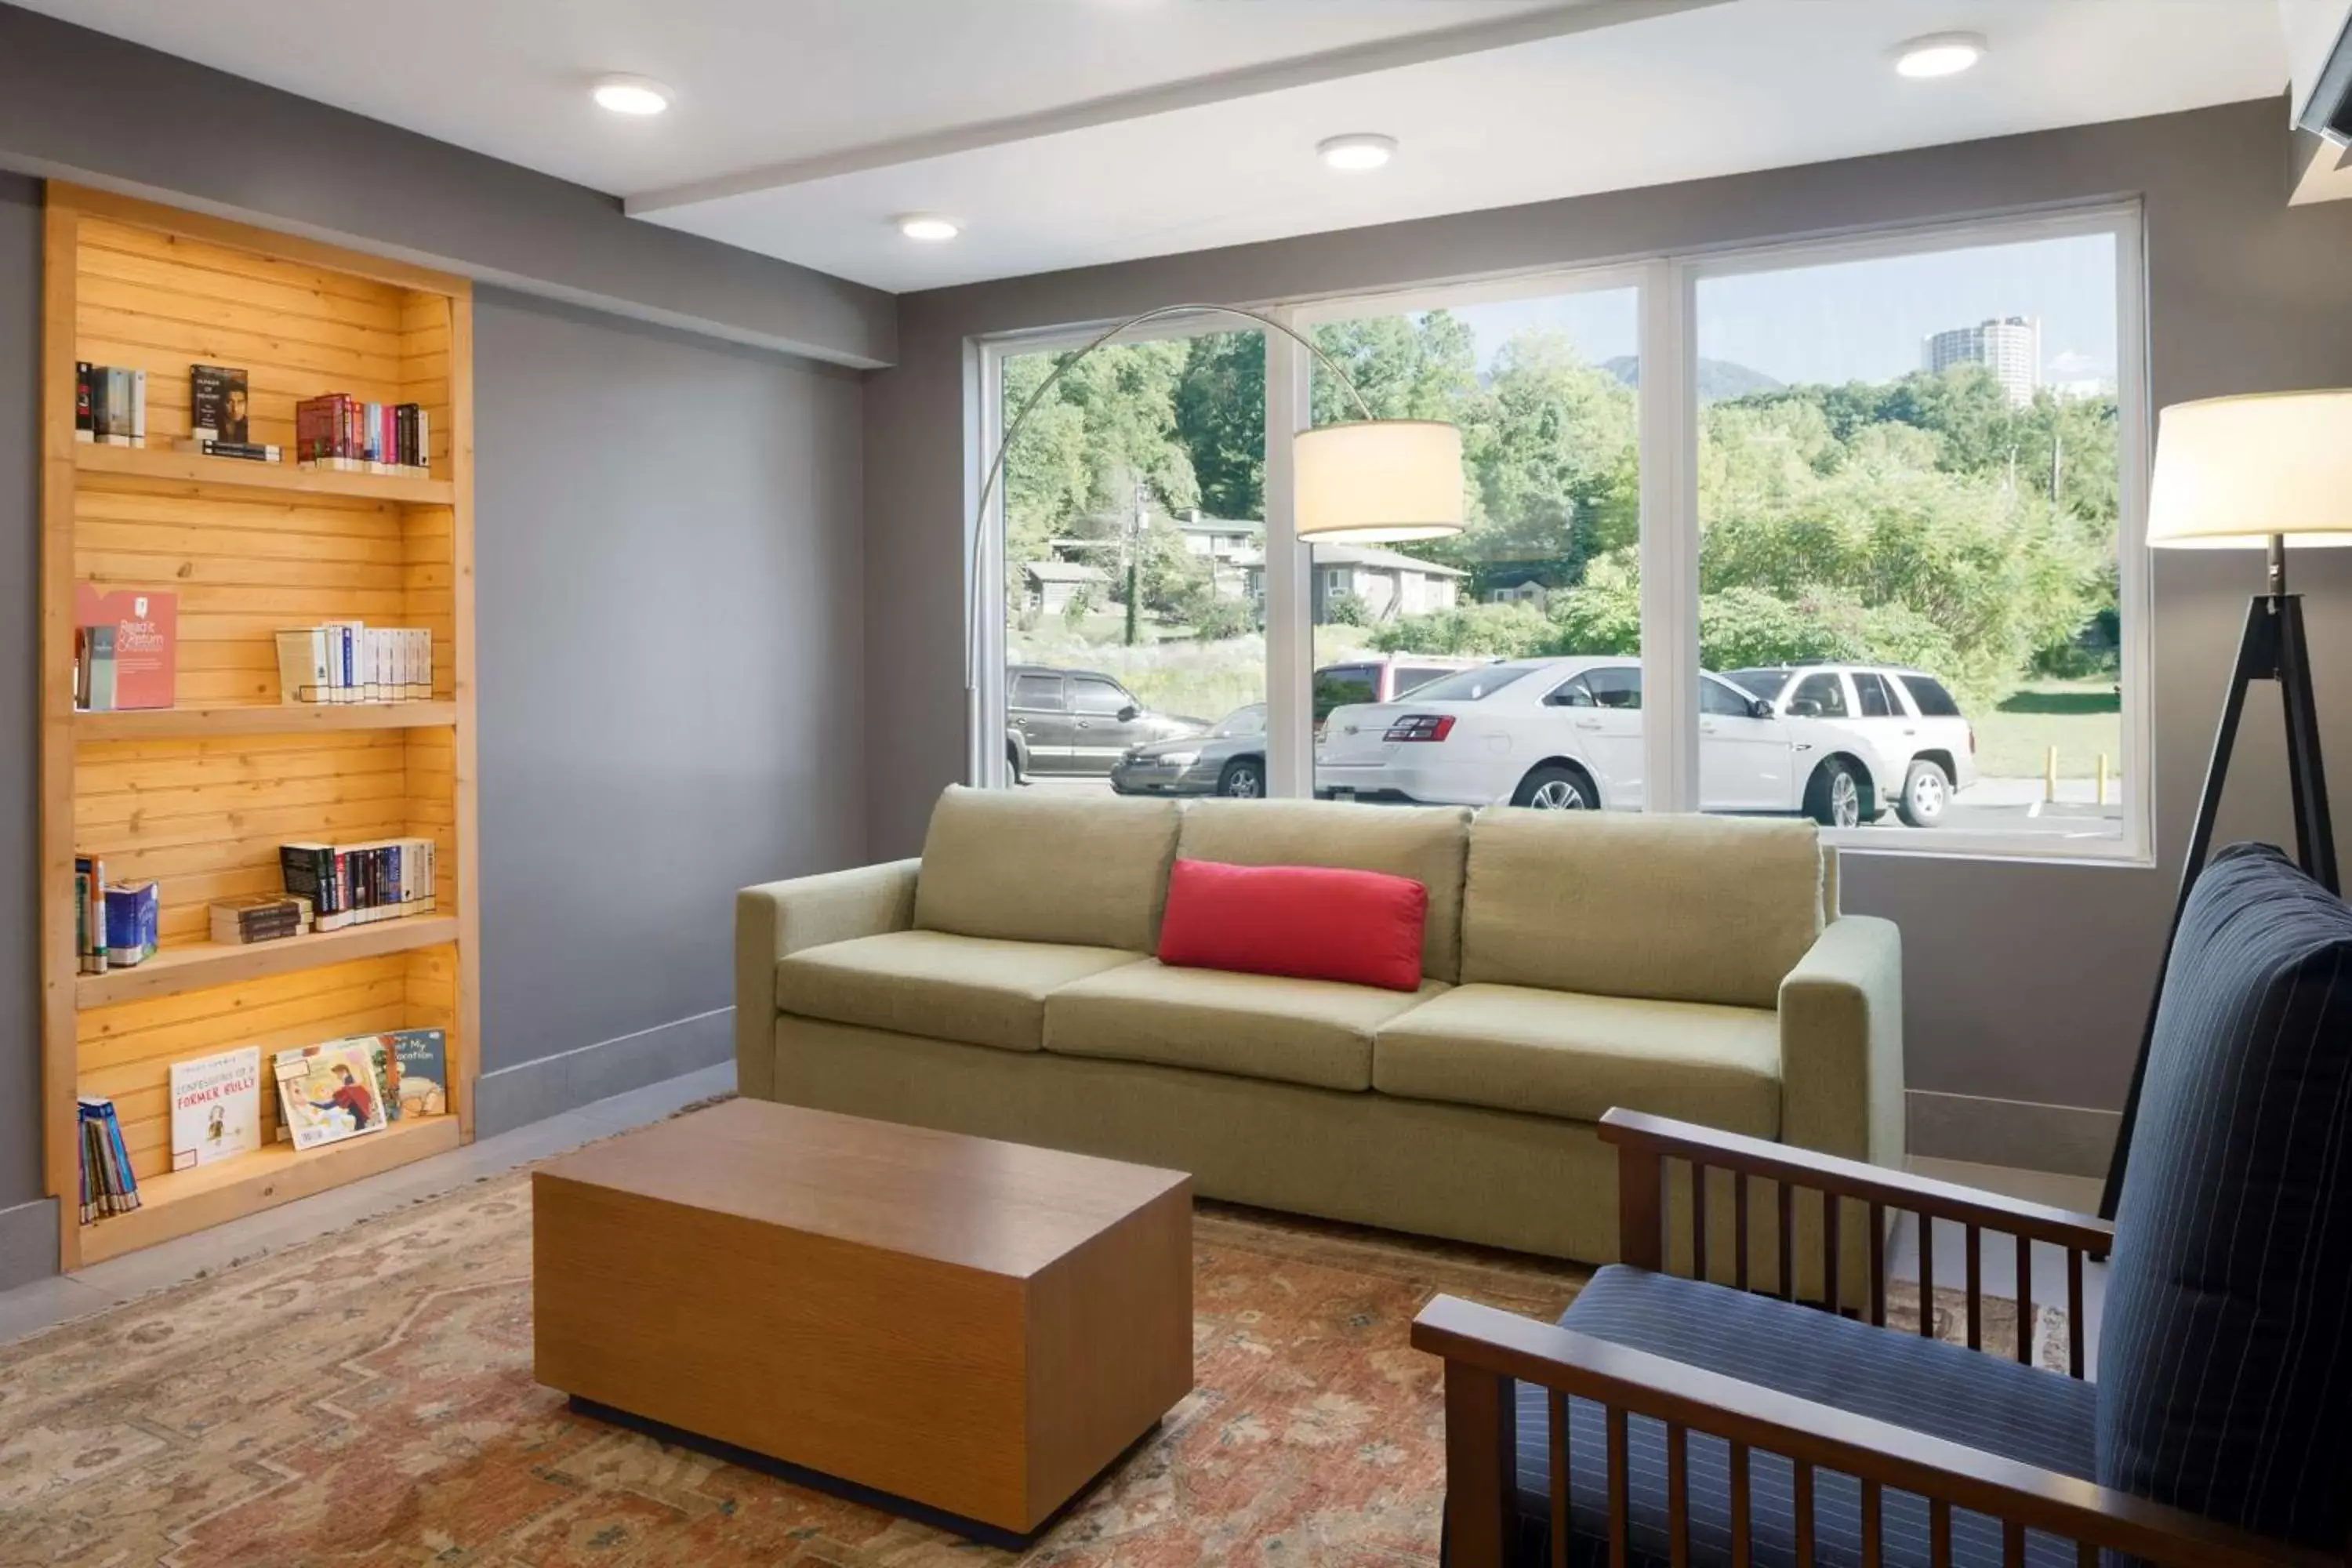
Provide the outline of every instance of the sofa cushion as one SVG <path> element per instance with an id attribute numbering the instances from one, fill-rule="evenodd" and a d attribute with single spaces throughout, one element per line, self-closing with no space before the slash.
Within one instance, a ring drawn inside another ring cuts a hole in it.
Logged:
<path id="1" fill-rule="evenodd" d="M 1174 855 L 1181 807 L 1171 800 L 974 789 L 958 785 L 943 792 L 929 822 L 917 889 L 913 923 L 919 929 L 1010 941 L 1103 946 L 1147 952 L 1154 946 L 1167 874 Z"/>
<path id="2" fill-rule="evenodd" d="M 1780 1120 L 1778 1015 L 1759 1009 L 1564 993 L 1475 983 L 1446 992 L 1380 1027 L 1373 1045 L 1373 1087 L 1389 1095 L 1471 1104 L 1592 1122 L 1613 1106 L 1661 1115 L 1758 1137 L 1775 1138 Z"/>
<path id="3" fill-rule="evenodd" d="M 1102 973 L 1057 990 L 1045 1005 L 1045 1045 L 1049 1052 L 1184 1067 L 1233 1075 L 1356 1091 L 1370 1088 L 1373 1031 L 1381 1025 L 1444 989 L 1443 982 L 1425 981 L 1420 992 L 1411 994 L 1339 983 L 1166 966 L 1154 960 Z"/>
<path id="4" fill-rule="evenodd" d="M 1412 993 L 1419 988 L 1428 894 L 1422 882 L 1389 874 L 1318 866 L 1248 867 L 1180 858 L 1171 868 L 1157 955 L 1163 964 L 1339 982 Z"/>
<path id="5" fill-rule="evenodd" d="M 1041 1049 L 1045 998 L 1072 982 L 1143 961 L 1139 953 L 1107 947 L 1012 942 L 925 931 L 883 933 L 807 949 L 781 960 L 775 967 L 778 1010 L 803 1016 L 1012 1050 Z"/>
<path id="6" fill-rule="evenodd" d="M 1330 802 L 1204 799 L 1190 803 L 1184 814 L 1177 851 L 1186 858 L 1244 865 L 1312 865 L 1388 873 L 1421 881 L 1429 893 L 1422 965 L 1423 973 L 1451 983 L 1459 975 L 1463 872 L 1470 818 L 1468 808 L 1369 806 Z"/>
<path id="7" fill-rule="evenodd" d="M 1489 806 L 1471 826 L 1464 910 L 1463 980 L 1573 992 L 1753 1007 L 1775 1006 L 1778 985 L 1822 930 L 1823 871 L 1816 828 L 1811 823 L 1615 812 L 1553 812 Z"/>
<path id="8" fill-rule="evenodd" d="M 2344 1352 L 2345 1280 L 2352 1275 L 2352 910 L 2268 847 L 2235 846 L 2213 860 L 2193 887 L 2167 969 L 2118 1207 L 2100 1345 L 2096 1479 L 2104 1485 L 2192 1510 L 2247 1530 L 2340 1554 L 2352 1523 L 2352 1356 Z"/>
<path id="9" fill-rule="evenodd" d="M 1559 1320 L 1565 1329 L 2079 1479 L 2090 1476 L 2095 1394 L 2091 1384 L 1935 1340 L 1885 1331 L 1807 1307 L 1696 1281 L 1612 1266 L 1601 1269 Z M 1603 1407 L 1577 1398 L 1570 1402 L 1570 1562 L 1585 1568 L 1606 1565 L 1609 1545 L 1607 1436 Z M 1533 1565 L 1549 1562 L 1549 1402 L 1539 1384 L 1517 1384 L 1516 1529 L 1507 1562 Z M 1628 1421 L 1628 1556 L 1644 1568 L 1671 1563 L 1664 1434 L 1662 1424 L 1639 1416 Z M 1693 1432 L 1687 1439 L 1688 1560 L 1693 1568 L 1713 1568 L 1732 1561 L 1728 1448 L 1724 1440 Z M 1750 1456 L 1751 1554 L 1758 1567 L 1799 1563 L 1792 1469 L 1787 1458 L 1757 1448 Z M 1821 1468 L 1814 1473 L 1814 1559 L 1822 1564 L 1863 1563 L 1861 1486 L 1853 1476 Z M 1935 1562 L 1925 1499 L 1887 1487 L 1881 1497 L 1884 1568 L 1930 1568 Z M 2005 1561 L 2000 1523 L 1968 1510 L 1952 1510 L 1951 1568 L 1999 1568 Z M 2027 1568 L 2074 1568 L 2074 1544 L 2033 1531 L 2025 1541 Z"/>

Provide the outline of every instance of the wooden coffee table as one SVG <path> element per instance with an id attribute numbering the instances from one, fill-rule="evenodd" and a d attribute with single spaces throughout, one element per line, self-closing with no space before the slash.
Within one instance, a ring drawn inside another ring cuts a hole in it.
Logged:
<path id="1" fill-rule="evenodd" d="M 598 1143 L 541 1167 L 533 1177 L 535 1376 L 587 1405 L 758 1456 L 883 1503 L 948 1516 L 943 1523 L 982 1537 L 1030 1537 L 1192 1389 L 1191 1178 L 1180 1173 L 740 1099 Z"/>

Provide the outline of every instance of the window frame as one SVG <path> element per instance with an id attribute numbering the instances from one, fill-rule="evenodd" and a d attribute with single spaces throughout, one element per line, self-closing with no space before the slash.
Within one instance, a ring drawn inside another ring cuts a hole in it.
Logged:
<path id="1" fill-rule="evenodd" d="M 1697 290 L 1702 281 L 1727 277 L 2095 235 L 2113 238 L 2116 268 L 2118 505 L 2117 550 L 2122 776 L 2127 784 L 2119 837 L 2097 839 L 1882 823 L 1853 829 L 1822 829 L 1825 841 L 1861 853 L 2149 867 L 2153 862 L 2152 568 L 2144 532 L 2153 426 L 2147 361 L 2145 210 L 2136 199 L 1886 227 L 1840 236 L 1748 243 L 1595 266 L 1533 270 L 1503 278 L 1413 284 L 1362 294 L 1247 304 L 1302 331 L 1322 322 L 1546 296 L 1625 289 L 1636 290 L 1642 645 L 1646 810 L 1696 811 L 1699 784 Z M 1287 339 L 1234 317 L 1205 312 L 1160 322 L 1121 342 L 1192 337 L 1227 331 L 1260 331 L 1266 351 L 1265 561 L 1263 568 L 1269 795 L 1299 798 L 1312 795 L 1312 555 L 1290 531 L 1290 440 L 1310 422 L 1310 358 Z M 999 394 L 1006 358 L 1082 347 L 1109 323 L 1100 321 L 967 340 L 965 562 L 979 561 L 981 580 L 966 602 L 984 606 L 972 687 L 967 778 L 992 786 L 1005 783 L 1003 489 L 976 524 L 970 515 L 1005 418 Z M 975 557 L 973 526 L 986 536 Z M 1916 706 L 1906 687 L 1895 700 Z"/>

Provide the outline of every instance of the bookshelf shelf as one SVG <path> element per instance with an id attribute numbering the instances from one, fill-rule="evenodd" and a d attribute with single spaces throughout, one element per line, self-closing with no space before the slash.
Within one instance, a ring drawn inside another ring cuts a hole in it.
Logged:
<path id="1" fill-rule="evenodd" d="M 79 711 L 73 716 L 76 737 L 83 741 L 247 735 L 306 734 L 350 731 L 437 728 L 459 722 L 459 704 L 443 700 L 392 703 L 326 704 L 231 704 L 141 710 Z"/>
<path id="2" fill-rule="evenodd" d="M 475 721 L 471 285 L 462 277 L 54 181 L 46 187 L 42 345 L 41 693 L 42 1106 L 45 1190 L 60 1205 L 60 1268 L 68 1271 L 452 1148 L 470 1140 L 480 1020 Z M 278 1113 L 268 1061 L 280 1049 L 408 1029 L 444 1031 L 448 1111 L 299 1154 L 275 1141 Z M 239 946 L 210 942 L 210 905 L 283 890 L 282 844 L 361 844 L 430 840 L 437 912 Z M 430 479 L 248 463 L 176 449 L 194 421 L 194 364 L 242 370 L 250 440 L 292 449 L 299 406 L 327 395 L 425 412 Z M 175 708 L 87 712 L 74 709 L 77 588 L 176 595 Z M 335 622 L 425 628 L 433 639 L 429 700 L 281 704 L 276 630 Z M 172 1065 L 250 1046 L 263 1053 L 258 1151 L 194 1171 L 170 1171 Z M 110 883 L 154 883 L 159 905 L 157 951 L 136 967 L 81 973 L 75 885 L 77 857 L 100 862 Z M 82 1096 L 110 1101 L 142 1208 L 79 1225 Z M 143 374 L 144 447 L 76 440 L 77 362 Z"/>
<path id="3" fill-rule="evenodd" d="M 226 489 L 299 493 L 410 504 L 452 505 L 456 489 L 452 480 L 304 468 L 292 463 L 268 464 L 169 450 L 76 443 L 75 468 L 86 476 L 110 476 Z"/>
<path id="4" fill-rule="evenodd" d="M 75 983 L 76 1006 L 85 1009 L 205 989 L 340 963 L 401 952 L 452 942 L 459 937 L 459 921 L 455 915 L 436 913 L 240 945 L 193 942 L 161 947 L 153 957 L 134 967 L 78 976 Z"/>
<path id="5" fill-rule="evenodd" d="M 457 1147 L 464 1140 L 457 1116 L 443 1115 L 391 1121 L 382 1131 L 298 1153 L 290 1144 L 272 1144 L 239 1157 L 181 1172 L 158 1174 L 140 1182 L 141 1208 L 80 1227 L 79 1239 L 81 1263 L 95 1263 L 201 1230 L 231 1219 L 321 1192 Z"/>

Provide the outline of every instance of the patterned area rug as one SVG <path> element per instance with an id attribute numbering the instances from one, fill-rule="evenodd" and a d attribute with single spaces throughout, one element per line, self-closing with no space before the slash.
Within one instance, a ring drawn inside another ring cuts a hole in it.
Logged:
<path id="1" fill-rule="evenodd" d="M 529 1176 L 517 1173 L 0 1349 L 0 1563 L 144 1565 L 450 1564 L 471 1568 L 816 1563 L 898 1568 L 1013 1562 L 1013 1557 L 575 1415 L 530 1376 Z M 1034 1564 L 1434 1563 L 1444 1481 L 1439 1367 L 1405 1342 L 1411 1317 L 1438 1290 L 1549 1319 L 1571 1300 L 1585 1273 L 1570 1266 L 1206 1205 L 1196 1217 L 1196 1389 L 1136 1452 L 1021 1561 Z M 1988 1310 L 1988 1342 L 2013 1344 L 2014 1309 Z M 2043 1312 L 2036 1338 L 2063 1358 L 2063 1318 Z M 1959 1298 L 1938 1292 L 1938 1329 L 1958 1323 Z M 1916 1324 L 1916 1295 L 1894 1298 Z"/>

